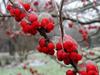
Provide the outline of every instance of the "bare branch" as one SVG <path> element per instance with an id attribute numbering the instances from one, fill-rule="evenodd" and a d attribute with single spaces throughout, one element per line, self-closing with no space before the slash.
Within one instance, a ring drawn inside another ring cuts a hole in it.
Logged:
<path id="1" fill-rule="evenodd" d="M 0 17 L 12 17 L 14 16 L 8 15 L 0 15 Z"/>
<path id="2" fill-rule="evenodd" d="M 13 5 L 15 4 L 10 0 L 8 1 Z"/>
<path id="3" fill-rule="evenodd" d="M 79 23 L 83 25 L 88 25 L 94 23 L 100 23 L 100 19 L 95 19 L 93 20 L 87 21 L 85 22 L 78 20 L 78 24 Z M 71 20 L 73 22 L 77 22 L 77 20 L 72 18 L 68 17 L 67 18 L 63 16 L 62 19 L 65 20 Z M 54 14 L 52 14 L 53 17 L 58 17 Z"/>
<path id="4" fill-rule="evenodd" d="M 62 0 L 61 3 L 61 4 L 59 12 L 59 20 L 61 32 L 62 41 L 63 39 L 64 34 L 62 22 L 63 21 L 62 16 L 62 10 L 64 2 L 64 0 Z"/>

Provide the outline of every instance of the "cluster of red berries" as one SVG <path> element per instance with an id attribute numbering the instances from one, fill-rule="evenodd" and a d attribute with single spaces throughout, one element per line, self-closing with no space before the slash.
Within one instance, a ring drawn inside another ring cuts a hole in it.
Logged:
<path id="1" fill-rule="evenodd" d="M 28 20 L 32 23 L 28 23 L 26 20 L 22 20 L 20 23 L 21 26 L 24 33 L 29 33 L 33 35 L 35 35 L 37 32 L 37 28 L 39 28 L 39 26 L 38 17 L 36 15 L 32 14 L 31 13 L 28 17 Z"/>
<path id="2" fill-rule="evenodd" d="M 82 34 L 83 40 L 87 40 L 88 39 L 88 35 L 87 31 L 81 29 L 78 31 Z"/>
<path id="3" fill-rule="evenodd" d="M 24 11 L 16 6 L 8 5 L 7 8 L 11 15 L 12 16 L 14 17 L 16 21 L 20 22 L 20 26 L 21 26 L 24 33 L 29 33 L 33 35 L 34 35 L 38 32 L 43 36 L 45 34 L 51 32 L 54 28 L 54 23 L 48 18 L 42 18 L 42 20 L 40 21 L 38 21 L 38 17 L 37 15 L 32 13 L 28 14 L 25 12 L 28 11 L 30 9 L 30 5 L 26 3 L 24 4 L 23 2 L 22 6 L 24 7 L 25 11 Z M 82 56 L 78 53 L 77 49 L 77 45 L 72 41 L 66 40 L 68 41 L 62 42 L 64 43 L 58 42 L 56 45 L 57 54 L 57 58 L 59 61 L 63 61 L 65 65 L 73 64 L 77 65 L 78 63 L 82 58 Z M 39 43 L 39 45 L 37 47 L 38 51 L 46 54 L 53 55 L 54 55 L 55 51 L 54 48 L 55 50 L 55 46 L 53 42 L 49 40 L 48 40 L 45 38 L 40 38 Z M 98 72 L 97 68 L 93 65 L 87 65 L 86 68 L 87 68 L 86 71 L 80 71 L 79 74 L 82 75 L 99 75 Z M 83 30 L 79 30 L 79 31 L 82 35 L 84 40 L 87 40 L 88 36 L 87 37 L 88 33 L 87 32 Z M 66 75 L 77 75 L 75 74 L 77 73 L 72 70 L 68 70 L 66 73 Z M 73 24 L 71 21 L 69 24 L 69 27 L 72 27 L 73 25 Z M 24 64 L 23 69 L 27 69 L 26 64 L 25 66 Z M 30 72 L 34 73 L 33 72 L 32 67 L 31 69 L 30 67 Z M 37 1 L 35 4 L 36 5 L 38 5 Z M 22 19 L 26 17 L 27 17 L 26 19 Z"/>
<path id="4" fill-rule="evenodd" d="M 43 18 L 41 22 L 38 21 L 38 16 L 37 15 L 32 13 L 33 14 L 26 14 L 24 10 L 23 12 L 20 8 L 12 6 L 13 5 L 8 5 L 7 8 L 9 11 L 11 15 L 11 16 L 15 17 L 15 20 L 19 22 L 20 22 L 20 24 L 24 33 L 29 33 L 33 35 L 35 35 L 37 33 L 37 29 L 41 29 L 41 28 L 45 30 L 45 32 L 49 33 L 50 32 L 54 29 L 54 23 L 47 18 Z M 30 9 L 30 5 L 26 3 L 27 4 L 22 4 L 25 10 L 28 11 Z M 25 16 L 29 17 L 27 19 L 29 20 L 24 20 L 26 19 L 22 20 Z"/>
<path id="5" fill-rule="evenodd" d="M 99 75 L 99 72 L 97 66 L 96 66 L 93 64 L 90 63 L 86 65 L 86 71 L 82 71 L 84 70 L 78 72 L 79 74 L 80 75 Z M 76 75 L 76 72 L 72 70 L 67 70 L 66 73 L 66 75 Z"/>
<path id="6" fill-rule="evenodd" d="M 46 54 L 53 55 L 54 55 L 55 51 L 54 50 L 55 46 L 53 42 L 49 42 L 49 43 L 45 40 L 47 39 L 41 38 L 39 41 L 39 45 L 37 47 L 38 51 Z"/>
<path id="7" fill-rule="evenodd" d="M 82 75 L 99 75 L 99 72 L 97 66 L 93 65 L 95 64 L 90 63 L 86 65 L 86 71 L 80 71 L 79 74 Z"/>
<path id="8" fill-rule="evenodd" d="M 15 17 L 15 20 L 19 22 L 20 21 L 26 16 L 26 13 L 21 9 L 16 6 L 18 5 L 13 6 L 9 4 L 7 7 L 7 10 L 10 12 L 11 16 Z M 26 3 L 24 4 L 22 4 L 22 5 L 27 12 L 30 8 L 30 5 Z"/>
<path id="9" fill-rule="evenodd" d="M 52 21 L 47 18 L 43 18 L 41 22 L 41 27 L 45 29 L 47 33 L 51 32 L 54 28 L 54 23 Z"/>
<path id="10" fill-rule="evenodd" d="M 28 17 L 28 19 L 31 23 L 30 24 L 26 21 L 24 20 L 20 22 L 20 24 L 22 28 L 24 33 L 32 33 L 30 34 L 35 35 L 36 34 L 38 30 L 36 29 L 41 29 L 41 28 L 46 32 L 51 32 L 49 31 L 53 30 L 54 26 L 53 22 L 50 22 L 48 18 L 43 18 L 41 22 L 38 21 L 38 17 L 34 14 L 30 14 Z"/>
<path id="11" fill-rule="evenodd" d="M 77 48 L 77 47 L 75 43 L 71 41 L 66 41 L 63 43 L 63 47 L 62 44 L 60 42 L 56 44 L 57 53 L 57 57 L 59 61 L 65 61 L 63 62 L 67 65 L 71 64 L 71 62 L 75 63 L 76 65 L 80 59 L 81 60 L 82 57 L 79 53 L 78 55 Z"/>

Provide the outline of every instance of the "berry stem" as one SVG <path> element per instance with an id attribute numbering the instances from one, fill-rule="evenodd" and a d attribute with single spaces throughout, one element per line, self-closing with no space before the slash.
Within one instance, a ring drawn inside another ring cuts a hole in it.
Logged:
<path id="1" fill-rule="evenodd" d="M 76 74 L 78 71 L 78 69 L 76 65 L 71 61 L 71 64 L 75 70 Z"/>
<path id="2" fill-rule="evenodd" d="M 78 70 L 77 66 L 71 59 L 70 57 L 69 60 L 70 58 L 70 63 L 74 69 L 77 74 Z"/>
<path id="3" fill-rule="evenodd" d="M 51 42 L 50 41 L 47 35 L 46 36 L 46 32 L 45 29 L 41 28 L 40 28 L 38 29 L 37 29 L 41 36 L 43 36 L 46 40 L 47 42 Z"/>

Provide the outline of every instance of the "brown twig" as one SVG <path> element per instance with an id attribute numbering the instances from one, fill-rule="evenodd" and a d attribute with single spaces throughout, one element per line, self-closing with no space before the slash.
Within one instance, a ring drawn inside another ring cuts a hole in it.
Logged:
<path id="1" fill-rule="evenodd" d="M 10 0 L 8 1 L 13 5 L 15 4 Z"/>
<path id="2" fill-rule="evenodd" d="M 63 19 L 62 18 L 62 12 L 64 1 L 65 0 L 62 0 L 61 3 L 61 4 L 59 12 L 59 20 L 61 32 L 62 41 L 63 40 L 64 32 L 63 26 L 62 23 Z"/>
<path id="3" fill-rule="evenodd" d="M 0 17 L 12 17 L 14 16 L 8 15 L 0 15 Z"/>
<path id="4" fill-rule="evenodd" d="M 45 29 L 41 28 L 40 28 L 38 29 L 37 29 L 40 35 L 44 37 L 48 43 L 49 41 L 50 43 L 50 40 L 47 35 Z"/>
<path id="5" fill-rule="evenodd" d="M 96 19 L 88 21 L 85 22 L 78 20 L 78 24 L 79 23 L 83 25 L 87 25 L 98 22 L 99 23 L 100 23 L 100 19 Z M 72 18 L 68 17 L 67 18 L 63 16 L 62 19 L 63 20 L 71 20 L 73 22 L 77 22 L 77 20 Z M 57 15 L 52 14 L 53 17 L 57 17 Z"/>
<path id="6" fill-rule="evenodd" d="M 59 12 L 59 19 L 61 32 L 62 41 L 63 43 L 64 31 L 62 23 L 63 19 L 62 18 L 62 11 L 64 3 L 64 0 L 62 0 L 61 3 L 60 9 Z M 75 72 L 78 72 L 78 68 L 77 67 L 71 59 L 70 62 L 71 60 L 71 64 L 75 70 Z"/>

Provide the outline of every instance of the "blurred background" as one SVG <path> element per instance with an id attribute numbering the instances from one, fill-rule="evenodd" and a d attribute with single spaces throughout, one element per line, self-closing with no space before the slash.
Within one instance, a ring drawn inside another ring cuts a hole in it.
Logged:
<path id="1" fill-rule="evenodd" d="M 21 30 L 18 22 L 16 22 L 6 9 L 7 4 L 11 3 L 8 1 L 10 0 L 0 0 L 0 75 L 20 75 L 20 73 L 24 75 L 30 75 L 29 71 L 24 71 L 22 68 L 25 63 L 26 65 L 27 63 L 28 67 L 33 67 L 32 69 L 37 72 L 34 75 L 56 75 L 56 74 L 61 75 L 61 74 L 64 75 L 65 70 L 69 68 L 71 68 L 71 66 L 65 67 L 60 65 L 52 58 L 43 54 L 37 52 L 36 49 L 40 35 L 38 34 L 35 36 L 25 35 Z M 95 0 L 86 0 L 86 2 L 82 2 L 81 0 L 65 0 L 63 10 L 62 10 L 64 14 L 63 17 L 64 17 L 63 22 L 64 32 L 67 34 L 72 36 L 74 40 L 78 43 L 81 49 L 84 49 L 84 54 L 88 54 L 86 55 L 88 56 L 84 57 L 84 60 L 91 60 L 96 62 L 96 64 L 100 66 L 100 0 L 96 0 L 96 2 L 95 4 Z M 23 1 L 23 2 L 30 3 L 31 6 L 37 10 L 38 10 L 38 14 L 40 15 L 40 19 L 44 14 L 48 16 L 49 15 L 53 17 L 51 18 L 54 18 L 56 25 L 55 23 L 55 27 L 54 31 L 49 34 L 48 33 L 49 38 L 55 41 L 57 37 L 60 37 L 60 31 L 57 17 L 56 13 L 58 8 L 59 8 L 61 0 L 12 0 L 12 2 L 17 3 L 17 4 Z M 85 43 L 83 40 L 82 36 L 78 31 L 80 28 L 85 30 L 88 32 L 88 36 L 89 40 L 88 39 L 89 44 L 89 48 L 87 48 Z M 71 29 L 69 26 L 69 20 L 73 21 L 74 25 Z M 37 6 L 33 5 L 35 4 L 33 3 L 37 1 L 40 4 Z M 48 5 L 46 8 L 45 5 L 48 4 Z M 94 56 L 92 56 L 92 54 L 93 52 Z M 90 51 L 92 51 L 92 52 L 91 54 Z M 68 18 L 65 18 L 66 17 Z"/>

